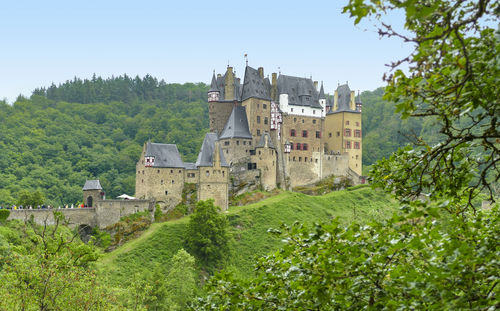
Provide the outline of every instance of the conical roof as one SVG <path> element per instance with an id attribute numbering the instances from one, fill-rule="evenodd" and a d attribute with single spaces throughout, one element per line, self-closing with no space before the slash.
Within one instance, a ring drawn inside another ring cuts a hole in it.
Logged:
<path id="1" fill-rule="evenodd" d="M 217 92 L 219 91 L 217 86 L 217 82 L 215 74 L 215 71 L 214 71 L 211 83 L 211 86 L 208 92 Z"/>
<path id="2" fill-rule="evenodd" d="M 319 94 L 319 99 L 326 99 L 326 97 L 324 93 L 323 81 L 322 83 L 321 81 L 321 86 Z"/>

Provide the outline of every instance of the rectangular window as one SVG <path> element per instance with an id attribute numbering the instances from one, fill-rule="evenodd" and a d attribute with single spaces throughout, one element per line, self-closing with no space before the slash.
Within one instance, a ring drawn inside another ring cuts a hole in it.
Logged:
<path id="1" fill-rule="evenodd" d="M 246 145 L 246 141 L 243 141 L 243 145 Z"/>
<path id="2" fill-rule="evenodd" d="M 262 135 L 260 133 L 260 131 L 261 130 L 257 129 L 257 136 L 258 136 Z"/>
<path id="3" fill-rule="evenodd" d="M 237 139 L 236 144 L 239 145 L 239 141 Z"/>
<path id="4" fill-rule="evenodd" d="M 224 144 L 226 146 L 230 145 L 230 142 L 229 141 L 225 141 Z"/>
<path id="5" fill-rule="evenodd" d="M 332 137 L 332 133 L 329 133 L 329 137 L 331 138 Z M 338 133 L 338 132 L 337 131 L 337 133 Z M 338 135 L 337 134 L 337 136 L 338 136 Z"/>
<path id="6" fill-rule="evenodd" d="M 354 137 L 361 137 L 361 130 L 354 130 Z"/>
<path id="7" fill-rule="evenodd" d="M 268 119 L 266 116 L 264 119 L 264 124 L 268 125 L 266 124 L 268 124 Z"/>
<path id="8" fill-rule="evenodd" d="M 295 137 L 296 135 L 295 129 L 291 129 L 290 132 L 290 136 Z"/>
<path id="9" fill-rule="evenodd" d="M 255 150 L 250 150 L 250 155 L 255 155 L 256 154 Z"/>
<path id="10" fill-rule="evenodd" d="M 299 143 L 296 144 L 296 149 L 299 150 L 301 150 L 301 144 Z"/>
<path id="11" fill-rule="evenodd" d="M 306 143 L 305 142 L 302 146 L 302 150 L 308 150 L 308 144 Z"/>
<path id="12" fill-rule="evenodd" d="M 321 138 L 321 134 L 320 131 L 316 131 L 316 138 Z"/>
<path id="13" fill-rule="evenodd" d="M 345 144 L 345 149 L 351 149 L 351 142 L 350 141 L 346 141 Z"/>
<path id="14" fill-rule="evenodd" d="M 347 137 L 351 137 L 351 129 L 347 128 L 345 128 L 344 131 L 344 136 Z"/>
<path id="15" fill-rule="evenodd" d="M 292 142 L 290 145 L 290 149 L 293 150 L 294 150 L 294 145 Z"/>
<path id="16" fill-rule="evenodd" d="M 307 137 L 307 130 L 303 130 L 302 136 L 305 137 Z"/>
<path id="17" fill-rule="evenodd" d="M 257 116 L 257 123 L 260 124 L 261 122 L 260 116 Z"/>
<path id="18" fill-rule="evenodd" d="M 348 125 L 349 125 L 349 121 L 345 121 L 345 124 Z"/>
<path id="19" fill-rule="evenodd" d="M 354 142 L 354 149 L 360 149 L 360 143 L 358 142 Z"/>
<path id="20" fill-rule="evenodd" d="M 316 124 L 316 120 L 314 118 L 312 122 L 314 123 L 312 124 Z"/>
<path id="21" fill-rule="evenodd" d="M 356 122 L 356 126 L 359 126 L 359 122 Z"/>
<path id="22" fill-rule="evenodd" d="M 263 104 L 263 109 L 267 109 L 267 104 Z"/>

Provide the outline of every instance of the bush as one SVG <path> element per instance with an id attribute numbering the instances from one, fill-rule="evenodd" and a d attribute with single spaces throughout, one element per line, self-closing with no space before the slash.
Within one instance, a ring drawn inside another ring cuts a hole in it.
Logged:
<path id="1" fill-rule="evenodd" d="M 6 209 L 0 209 L 0 223 L 1 223 L 5 222 L 10 215 L 10 211 Z"/>

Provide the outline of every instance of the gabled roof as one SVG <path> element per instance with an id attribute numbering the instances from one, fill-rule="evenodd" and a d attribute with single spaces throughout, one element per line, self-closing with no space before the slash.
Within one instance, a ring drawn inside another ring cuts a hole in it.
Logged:
<path id="1" fill-rule="evenodd" d="M 84 185 L 82 190 L 84 191 L 87 190 L 102 190 L 102 188 L 99 180 L 86 180 L 85 184 Z"/>
<path id="2" fill-rule="evenodd" d="M 206 133 L 203 143 L 196 162 L 196 167 L 203 166 L 213 166 L 213 157 L 214 155 L 215 143 L 218 139 L 217 134 L 215 133 Z M 227 167 L 230 165 L 227 164 L 222 151 L 222 149 L 219 145 L 219 153 L 220 157 L 221 165 Z"/>
<path id="3" fill-rule="evenodd" d="M 288 94 L 288 105 L 306 106 L 314 108 L 322 108 L 318 101 L 318 93 L 315 88 L 312 79 L 296 77 L 284 75 L 280 75 L 277 80 L 278 94 Z"/>
<path id="4" fill-rule="evenodd" d="M 269 149 L 270 148 L 275 148 L 273 144 L 270 136 L 269 133 L 265 132 L 261 137 L 259 142 L 256 147 L 258 148 L 265 147 L 265 143 L 267 139 Z"/>
<path id="5" fill-rule="evenodd" d="M 147 142 L 146 147 L 146 151 L 145 156 L 154 156 L 154 162 L 153 167 L 179 168 L 184 168 L 184 164 L 181 158 L 178 150 L 176 144 L 164 144 Z"/>
<path id="6" fill-rule="evenodd" d="M 337 110 L 333 111 L 330 111 L 329 114 L 333 113 L 346 112 L 360 113 L 359 111 L 350 109 L 350 105 L 351 91 L 348 85 L 346 84 L 342 84 L 344 85 L 339 85 L 337 88 L 338 99 L 337 104 Z"/>
<path id="7" fill-rule="evenodd" d="M 220 135 L 219 139 L 236 138 L 246 138 L 251 139 L 252 137 L 250 133 L 249 128 L 246 112 L 246 108 L 242 106 L 235 106 L 232 111 L 223 130 Z"/>
<path id="8" fill-rule="evenodd" d="M 251 67 L 247 66 L 246 67 L 242 93 L 241 100 L 245 100 L 249 98 L 257 98 L 267 100 L 271 100 L 270 95 L 270 90 L 267 86 L 266 83 L 257 70 Z"/>

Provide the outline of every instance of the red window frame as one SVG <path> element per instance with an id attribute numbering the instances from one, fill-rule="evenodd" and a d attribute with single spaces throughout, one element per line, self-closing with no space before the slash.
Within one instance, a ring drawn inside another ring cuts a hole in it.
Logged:
<path id="1" fill-rule="evenodd" d="M 303 130 L 302 132 L 302 136 L 304 137 L 308 137 L 308 134 L 307 130 Z"/>
<path id="2" fill-rule="evenodd" d="M 295 137 L 296 135 L 295 129 L 291 129 L 290 132 L 290 136 Z"/>

